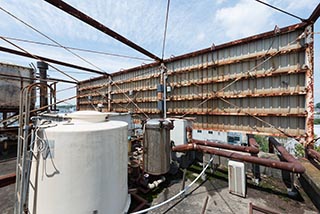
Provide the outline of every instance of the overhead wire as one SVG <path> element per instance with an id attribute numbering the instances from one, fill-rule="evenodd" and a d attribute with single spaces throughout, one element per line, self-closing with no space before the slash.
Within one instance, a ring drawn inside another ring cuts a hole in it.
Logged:
<path id="1" fill-rule="evenodd" d="M 260 0 L 255 0 L 258 2 L 269 7 L 281 12 L 295 18 L 301 20 L 299 21 L 304 22 L 307 20 L 300 17 L 286 11 L 272 5 L 267 3 Z"/>
<path id="2" fill-rule="evenodd" d="M 57 47 L 61 48 L 63 47 L 72 50 L 80 51 L 85 52 L 104 55 L 115 57 L 125 58 L 138 60 L 147 61 L 154 61 L 151 59 L 144 58 L 118 54 L 111 53 L 100 51 L 92 50 L 81 48 L 72 47 L 68 46 L 60 46 L 58 45 L 41 42 L 29 40 L 17 38 L 2 36 L 3 37 L 9 40 L 11 40 L 23 42 L 32 44 L 36 44 L 46 46 Z"/>
<path id="3" fill-rule="evenodd" d="M 45 34 L 35 28 L 29 24 L 25 22 L 13 14 L 6 10 L 0 6 L 0 10 L 4 11 L 6 13 L 15 19 L 32 29 L 38 33 L 45 37 L 59 46 L 63 48 L 72 54 L 76 56 L 82 60 L 97 68 L 99 70 L 103 72 L 108 75 L 110 75 L 102 69 L 96 66 L 92 63 L 70 50 Z M 145 114 L 139 106 L 127 95 L 123 91 L 116 83 L 114 85 L 120 90 L 127 99 L 130 102 L 138 109 L 148 118 L 149 118 L 149 116 Z M 17 45 L 2 37 L 0 37 L 2 39 L 8 43 L 14 46 L 28 54 L 42 61 L 44 61 L 34 55 L 33 55 Z M 80 82 L 71 76 L 65 73 L 60 70 L 49 64 L 52 68 L 56 69 L 56 70 L 61 72 L 70 78 L 71 78 L 77 82 Z"/>
<path id="4" fill-rule="evenodd" d="M 1 10 L 6 13 L 12 17 L 25 25 L 34 31 L 38 33 L 49 40 L 56 44 L 70 53 L 78 58 L 94 67 L 99 70 L 103 72 L 104 72 L 102 69 L 90 62 L 76 53 L 70 50 L 55 40 L 43 33 L 39 30 L 34 27 L 16 16 L 3 8 L 0 5 L 0 10 Z M 105 74 L 109 75 L 106 71 Z"/>
<path id="5" fill-rule="evenodd" d="M 29 55 L 36 59 L 40 60 L 39 61 L 47 63 L 49 66 L 63 74 L 73 80 L 77 82 L 79 82 L 78 80 L 73 77 L 62 71 L 56 67 L 47 62 L 46 62 L 38 57 L 36 55 L 32 54 L 26 50 L 19 46 L 4 38 L 0 37 L 3 40 L 8 43 L 24 52 Z"/>

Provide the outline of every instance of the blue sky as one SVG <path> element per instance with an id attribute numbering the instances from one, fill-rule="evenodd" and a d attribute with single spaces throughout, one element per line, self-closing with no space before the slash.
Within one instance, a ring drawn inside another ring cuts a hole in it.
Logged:
<path id="1" fill-rule="evenodd" d="M 267 31 L 273 30 L 275 25 L 282 27 L 300 22 L 299 20 L 269 8 L 253 0 L 191 0 L 187 1 L 177 0 L 171 0 L 165 54 L 165 58 L 179 55 L 209 47 L 214 43 L 216 45 Z M 118 1 L 106 0 L 84 0 L 80 1 L 72 0 L 65 1 L 156 55 L 161 56 L 163 34 L 167 1 L 137 0 Z M 61 11 L 42 0 L 25 1 L 17 0 L 0 0 L 0 6 L 54 39 L 63 45 L 137 57 L 148 58 L 141 54 Z M 0 10 L 0 20 L 1 36 L 20 38 L 48 43 L 52 43 L 50 41 L 14 19 Z M 114 57 L 81 52 L 75 52 L 80 55 L 106 72 L 110 73 L 150 62 L 146 61 Z M 90 65 L 60 48 L 53 48 L 14 41 L 17 44 L 32 53 L 92 68 Z M 308 18 L 319 2 L 318 0 L 268 0 L 267 2 L 303 18 Z M 315 102 L 320 102 L 320 75 L 319 71 L 320 65 L 319 53 L 320 47 L 320 34 L 315 34 Z M 0 52 L 0 61 L 26 66 L 37 61 L 30 59 L 16 56 Z M 89 79 L 98 75 L 96 75 L 58 66 L 61 70 L 65 71 L 79 80 Z M 59 93 L 57 98 L 61 99 L 75 95 L 75 88 Z M 49 74 L 51 77 L 68 79 L 50 68 Z M 320 32 L 320 20 L 315 25 L 315 32 Z M 15 48 L 1 40 L 0 45 L 10 48 Z M 71 85 L 60 84 L 59 89 L 67 88 Z"/>

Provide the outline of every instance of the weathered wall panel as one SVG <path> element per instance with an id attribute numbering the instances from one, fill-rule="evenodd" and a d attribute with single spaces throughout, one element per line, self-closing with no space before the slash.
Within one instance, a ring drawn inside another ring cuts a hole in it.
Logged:
<path id="1" fill-rule="evenodd" d="M 281 29 L 280 32 L 269 32 L 185 55 L 171 58 L 164 61 L 165 75 L 161 75 L 163 70 L 159 62 L 131 69 L 113 74 L 111 83 L 107 78 L 98 78 L 82 82 L 78 90 L 80 97 L 78 103 L 79 109 L 88 109 L 100 102 L 108 105 L 108 110 L 115 111 L 129 111 L 135 113 L 144 113 L 150 117 L 159 116 L 161 112 L 158 108 L 159 95 L 157 91 L 158 85 L 163 83 L 164 77 L 167 77 L 167 85 L 170 89 L 167 94 L 167 116 L 186 116 L 196 118 L 195 128 L 204 129 L 210 129 L 222 131 L 235 131 L 282 136 L 290 136 L 303 139 L 311 136 L 306 135 L 307 123 L 312 117 L 311 113 L 306 110 L 312 99 L 307 99 L 313 92 L 307 84 L 310 80 L 310 74 L 313 74 L 313 68 L 310 63 L 313 58 L 312 40 L 308 41 L 309 35 L 304 31 L 309 27 L 303 23 Z M 88 95 L 95 97 L 88 103 Z M 102 97 L 97 91 L 102 92 L 108 96 Z M 311 53 L 311 57 L 306 58 L 306 53 Z"/>
<path id="2" fill-rule="evenodd" d="M 34 70 L 30 68 L 13 65 L 10 64 L 0 63 L 0 111 L 17 111 L 19 108 L 20 94 L 20 90 L 24 87 L 33 82 L 34 74 Z"/>

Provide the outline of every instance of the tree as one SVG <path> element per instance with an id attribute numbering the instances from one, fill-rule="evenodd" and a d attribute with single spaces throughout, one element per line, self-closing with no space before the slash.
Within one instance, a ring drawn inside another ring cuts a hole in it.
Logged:
<path id="1" fill-rule="evenodd" d="M 320 108 L 320 103 L 317 103 L 315 106 L 316 108 Z"/>

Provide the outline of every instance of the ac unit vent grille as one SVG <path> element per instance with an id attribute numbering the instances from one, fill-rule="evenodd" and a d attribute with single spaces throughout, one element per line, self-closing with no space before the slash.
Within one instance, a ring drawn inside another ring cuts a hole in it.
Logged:
<path id="1" fill-rule="evenodd" d="M 228 163 L 228 167 L 229 187 L 229 191 L 230 193 L 244 197 L 246 197 L 246 182 L 245 167 L 244 163 L 235 161 L 229 161 Z"/>

